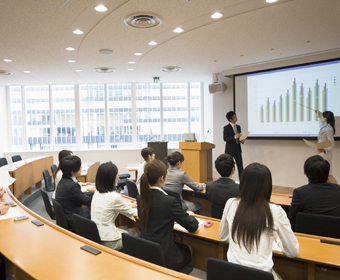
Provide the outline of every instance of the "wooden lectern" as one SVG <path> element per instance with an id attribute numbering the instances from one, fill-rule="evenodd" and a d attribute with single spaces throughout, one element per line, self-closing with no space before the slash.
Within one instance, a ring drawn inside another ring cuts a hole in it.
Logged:
<path id="1" fill-rule="evenodd" d="M 183 151 L 181 151 L 185 159 L 183 163 L 182 170 L 186 172 L 189 177 L 195 182 L 202 183 L 206 183 L 213 180 L 212 175 L 213 174 L 212 169 L 212 149 L 215 148 L 215 145 L 207 142 L 179 142 L 179 148 Z"/>

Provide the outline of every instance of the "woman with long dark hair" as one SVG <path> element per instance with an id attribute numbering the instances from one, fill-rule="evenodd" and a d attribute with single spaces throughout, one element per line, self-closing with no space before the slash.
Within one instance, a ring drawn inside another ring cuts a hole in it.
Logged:
<path id="1" fill-rule="evenodd" d="M 332 174 L 332 149 L 335 145 L 334 139 L 335 129 L 335 120 L 333 112 L 329 111 L 324 111 L 322 114 L 320 111 L 316 111 L 319 119 L 320 129 L 318 137 L 318 142 L 323 142 L 329 140 L 331 141 L 332 145 L 333 146 L 323 149 L 319 149 L 319 155 L 321 156 L 328 161 L 331 167 L 330 166 L 330 171 L 328 179 L 329 182 L 334 183 L 338 183 Z"/>
<path id="2" fill-rule="evenodd" d="M 189 263 L 191 259 L 191 255 L 189 247 L 181 243 L 174 242 L 173 233 L 173 229 L 175 221 L 190 232 L 196 231 L 198 227 L 198 222 L 192 214 L 192 212 L 188 213 L 183 210 L 179 202 L 175 197 L 169 196 L 161 189 L 164 187 L 167 177 L 167 169 L 164 163 L 158 160 L 154 160 L 146 164 L 144 168 L 144 172 L 141 178 L 140 185 L 141 194 L 137 197 L 138 215 L 140 219 L 142 231 L 142 237 L 146 239 L 157 243 L 161 246 L 167 267 L 175 270 L 179 270 Z"/>
<path id="3" fill-rule="evenodd" d="M 241 176 L 239 188 L 239 196 L 236 198 L 231 198 L 227 201 L 220 224 L 219 234 L 221 241 L 229 241 L 228 255 L 228 261 L 266 271 L 276 274 L 273 268 L 272 254 L 273 242 L 276 242 L 285 255 L 289 257 L 297 257 L 299 250 L 299 244 L 293 232 L 292 232 L 290 223 L 285 212 L 280 206 L 270 203 L 270 199 L 272 190 L 272 180 L 270 171 L 266 166 L 258 163 L 253 163 L 246 167 Z"/>
<path id="4" fill-rule="evenodd" d="M 119 179 L 117 166 L 110 162 L 100 164 L 96 176 L 96 187 L 97 189 L 94 194 L 91 205 L 91 218 L 97 225 L 100 237 L 103 245 L 119 251 L 123 246 L 121 237 L 122 233 L 127 233 L 136 236 L 140 236 L 140 230 L 137 228 L 129 228 L 125 226 L 120 227 L 116 227 L 115 222 L 118 214 L 122 214 L 134 221 L 135 221 L 134 216 L 137 216 L 136 203 L 130 206 L 125 203 L 120 194 L 116 192 L 115 186 L 117 185 Z"/>

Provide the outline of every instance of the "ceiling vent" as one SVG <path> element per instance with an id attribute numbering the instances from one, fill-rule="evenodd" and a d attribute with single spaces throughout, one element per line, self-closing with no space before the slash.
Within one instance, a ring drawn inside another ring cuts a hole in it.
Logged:
<path id="1" fill-rule="evenodd" d="M 133 14 L 124 19 L 124 23 L 129 26 L 135 28 L 143 28 L 141 29 L 151 28 L 159 26 L 162 22 L 162 19 L 158 16 L 150 14 Z"/>
<path id="2" fill-rule="evenodd" d="M 6 70 L 0 70 L 0 75 L 12 75 L 13 73 Z"/>
<path id="3" fill-rule="evenodd" d="M 173 72 L 177 72 L 181 70 L 181 67 L 175 66 L 169 66 L 161 68 L 161 71 L 164 72 L 169 72 L 167 73 Z"/>
<path id="4" fill-rule="evenodd" d="M 112 68 L 103 67 L 100 67 L 93 70 L 96 72 L 99 73 L 113 73 L 115 70 Z"/>

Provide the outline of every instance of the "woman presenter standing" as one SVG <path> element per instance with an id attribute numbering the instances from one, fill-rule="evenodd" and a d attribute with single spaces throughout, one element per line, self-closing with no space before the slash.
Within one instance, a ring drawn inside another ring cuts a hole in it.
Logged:
<path id="1" fill-rule="evenodd" d="M 320 149 L 318 150 L 320 154 L 319 155 L 321 156 L 329 162 L 330 166 L 330 170 L 329 174 L 328 181 L 332 183 L 338 183 L 332 174 L 332 149 L 335 145 L 334 139 L 335 129 L 335 120 L 333 112 L 329 111 L 324 111 L 322 114 L 320 111 L 316 111 L 317 115 L 319 119 L 320 129 L 318 137 L 318 142 L 323 142 L 329 140 L 330 140 L 332 144 L 333 145 L 329 147 L 324 149 Z"/>

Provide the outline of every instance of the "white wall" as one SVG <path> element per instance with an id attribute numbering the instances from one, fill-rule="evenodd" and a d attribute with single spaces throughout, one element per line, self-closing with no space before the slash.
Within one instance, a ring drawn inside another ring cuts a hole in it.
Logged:
<path id="1" fill-rule="evenodd" d="M 7 104 L 6 91 L 6 87 L 0 86 L 0 129 L 1 133 L 0 142 L 0 157 L 3 157 L 3 153 L 8 150 L 8 142 L 7 131 L 8 127 L 7 112 Z"/>

